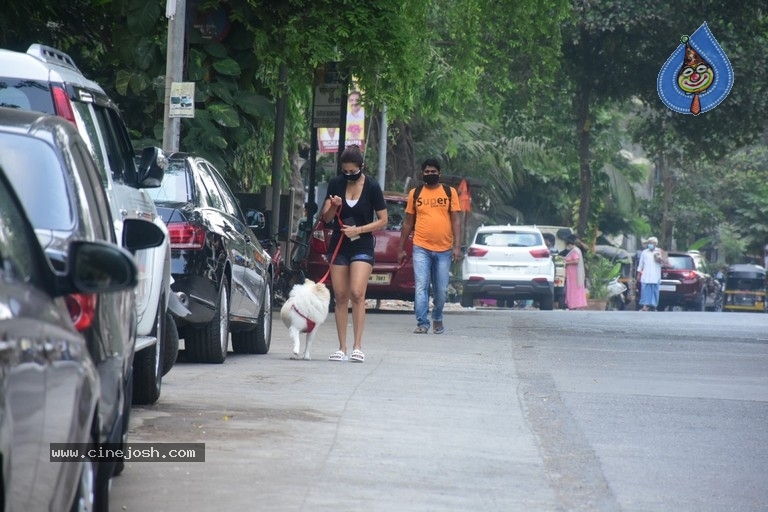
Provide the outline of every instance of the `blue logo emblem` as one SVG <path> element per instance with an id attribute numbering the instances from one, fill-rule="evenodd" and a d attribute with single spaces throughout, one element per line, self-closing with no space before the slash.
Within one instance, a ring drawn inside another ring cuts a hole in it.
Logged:
<path id="1" fill-rule="evenodd" d="M 707 26 L 706 21 L 690 37 L 682 36 L 681 43 L 667 60 L 658 75 L 657 88 L 660 99 L 670 109 L 679 113 L 696 115 L 713 109 L 725 99 L 732 88 L 734 81 L 733 69 L 727 57 Z"/>

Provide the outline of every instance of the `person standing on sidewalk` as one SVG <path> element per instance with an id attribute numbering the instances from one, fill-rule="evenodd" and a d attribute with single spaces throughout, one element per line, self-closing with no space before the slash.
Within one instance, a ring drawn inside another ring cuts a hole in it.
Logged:
<path id="1" fill-rule="evenodd" d="M 573 234 L 566 237 L 566 247 L 568 252 L 564 259 L 566 267 L 565 271 L 566 275 L 565 284 L 565 297 L 566 305 L 569 310 L 582 309 L 588 305 L 587 300 L 584 259 L 580 248 L 576 245 L 577 237 Z"/>
<path id="2" fill-rule="evenodd" d="M 660 288 L 662 264 L 664 259 L 664 255 L 662 251 L 658 246 L 658 239 L 652 236 L 647 239 L 647 245 L 640 255 L 637 270 L 638 281 L 641 283 L 641 291 L 639 303 L 642 306 L 641 311 L 657 310 Z"/>
<path id="3" fill-rule="evenodd" d="M 429 292 L 431 283 L 434 295 L 432 314 L 433 332 L 440 335 L 444 332 L 443 313 L 448 287 L 451 262 L 461 260 L 460 235 L 460 208 L 458 192 L 455 188 L 440 184 L 440 165 L 438 160 L 429 158 L 422 163 L 422 178 L 425 184 L 410 191 L 398 249 L 398 258 L 401 263 L 406 259 L 405 244 L 409 236 L 413 231 L 413 261 L 415 284 L 415 311 L 417 327 L 414 333 L 425 334 L 429 332 Z"/>

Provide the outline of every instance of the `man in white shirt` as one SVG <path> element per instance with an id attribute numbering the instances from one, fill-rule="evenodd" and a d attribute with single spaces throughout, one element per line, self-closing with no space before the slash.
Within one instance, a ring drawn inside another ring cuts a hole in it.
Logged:
<path id="1" fill-rule="evenodd" d="M 658 241 L 656 237 L 649 237 L 646 242 L 646 249 L 641 252 L 637 268 L 638 280 L 641 284 L 641 291 L 639 303 L 642 306 L 641 311 L 656 310 L 658 305 L 661 277 L 662 262 L 664 258 L 662 251 L 658 246 Z"/>

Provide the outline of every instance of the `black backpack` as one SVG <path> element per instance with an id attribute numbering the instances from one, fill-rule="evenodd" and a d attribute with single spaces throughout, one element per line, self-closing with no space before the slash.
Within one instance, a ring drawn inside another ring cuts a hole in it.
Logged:
<path id="1" fill-rule="evenodd" d="M 446 184 L 442 184 L 444 190 L 449 201 L 448 205 L 448 209 L 449 215 L 451 211 L 452 199 L 451 188 Z M 416 202 L 424 186 L 424 184 L 417 186 L 414 192 L 413 198 L 414 208 L 414 212 L 416 212 Z"/>

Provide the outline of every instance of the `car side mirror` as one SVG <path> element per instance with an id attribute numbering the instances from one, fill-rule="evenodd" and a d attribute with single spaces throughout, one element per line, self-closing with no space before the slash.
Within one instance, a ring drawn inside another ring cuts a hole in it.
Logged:
<path id="1" fill-rule="evenodd" d="M 157 188 L 161 186 L 164 174 L 164 171 L 168 164 L 167 159 L 163 150 L 157 147 L 149 147 L 143 149 L 139 160 L 138 171 L 138 178 L 139 188 Z"/>
<path id="2" fill-rule="evenodd" d="M 264 228 L 266 224 L 265 216 L 263 212 L 256 210 L 248 209 L 246 213 L 246 222 L 249 228 L 253 230 L 260 230 Z"/>
<path id="3" fill-rule="evenodd" d="M 74 289 L 81 293 L 105 293 L 121 291 L 135 287 L 138 282 L 138 273 L 137 268 L 130 254 L 125 250 L 113 244 L 102 242 L 95 242 L 75 241 L 70 246 L 69 253 L 70 263 L 68 277 Z"/>
<path id="4" fill-rule="evenodd" d="M 125 219 L 123 222 L 123 237 L 122 244 L 129 252 L 134 253 L 139 250 L 158 247 L 164 243 L 166 238 L 165 233 L 155 224 L 147 220 L 137 219 Z"/>

